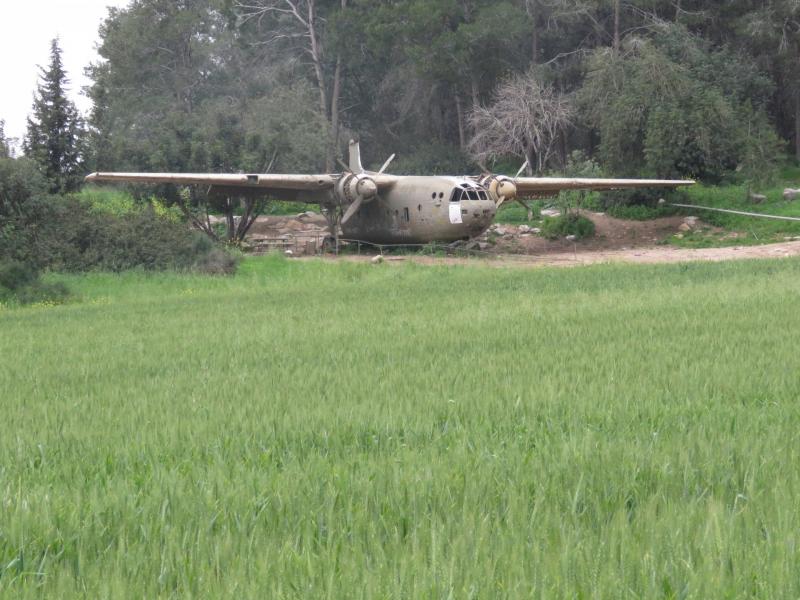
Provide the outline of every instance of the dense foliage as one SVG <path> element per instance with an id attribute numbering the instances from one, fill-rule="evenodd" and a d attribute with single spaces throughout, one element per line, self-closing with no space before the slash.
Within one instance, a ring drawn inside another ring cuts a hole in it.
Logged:
<path id="1" fill-rule="evenodd" d="M 21 304 L 42 303 L 56 304 L 67 298 L 69 294 L 67 287 L 61 282 L 52 283 L 42 281 L 38 270 L 32 265 L 10 260 L 1 260 L 0 265 L 0 303 L 13 302 Z"/>
<path id="2" fill-rule="evenodd" d="M 160 213 L 152 204 L 134 205 L 121 214 L 99 209 L 78 196 L 55 196 L 47 194 L 47 181 L 39 172 L 34 162 L 28 159 L 0 159 L 0 258 L 24 263 L 34 268 L 70 271 L 101 270 L 119 271 L 132 268 L 155 270 L 172 269 L 196 270 L 211 273 L 231 273 L 235 268 L 236 260 L 205 237 L 189 230 L 185 224 L 174 219 L 172 213 Z"/>
<path id="3" fill-rule="evenodd" d="M 23 149 L 26 156 L 35 161 L 47 180 L 51 193 L 71 192 L 79 187 L 83 174 L 83 123 L 74 104 L 67 98 L 66 89 L 68 78 L 63 66 L 58 40 L 54 39 L 51 44 L 50 63 L 47 69 L 42 69 L 40 82 L 35 95 L 32 114 L 28 118 L 26 135 L 23 141 Z"/>
<path id="4" fill-rule="evenodd" d="M 543 237 L 553 240 L 569 236 L 573 236 L 575 240 L 587 238 L 593 236 L 595 232 L 595 225 L 590 219 L 576 212 L 568 212 L 557 217 L 549 217 L 544 219 L 541 229 Z"/>
<path id="5" fill-rule="evenodd" d="M 5 158 L 9 158 L 11 154 L 11 150 L 9 141 L 6 136 L 5 131 L 5 121 L 0 118 L 0 159 Z"/>

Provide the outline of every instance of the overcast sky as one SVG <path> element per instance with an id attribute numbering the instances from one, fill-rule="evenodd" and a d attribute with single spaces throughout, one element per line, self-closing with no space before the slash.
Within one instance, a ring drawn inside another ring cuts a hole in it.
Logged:
<path id="1" fill-rule="evenodd" d="M 81 94 L 81 88 L 89 84 L 83 73 L 85 67 L 98 59 L 95 49 L 98 42 L 98 29 L 107 14 L 107 6 L 124 7 L 130 0 L 0 0 L 0 83 L 0 120 L 6 120 L 6 136 L 20 138 L 24 135 L 26 119 L 30 111 L 39 71 L 37 65 L 46 66 L 49 60 L 50 40 L 58 36 L 63 53 L 62 57 L 70 80 L 69 93 L 81 112 L 85 113 L 90 107 L 90 101 Z"/>

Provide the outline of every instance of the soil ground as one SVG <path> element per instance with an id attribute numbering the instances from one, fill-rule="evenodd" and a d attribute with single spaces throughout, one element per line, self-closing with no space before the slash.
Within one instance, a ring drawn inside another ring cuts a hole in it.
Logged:
<path id="1" fill-rule="evenodd" d="M 800 255 L 800 242 L 795 241 L 757 246 L 734 246 L 721 248 L 687 249 L 663 244 L 664 240 L 678 232 L 685 220 L 679 216 L 643 221 L 620 220 L 601 213 L 584 213 L 595 223 L 596 235 L 592 238 L 575 242 L 564 240 L 547 240 L 534 233 L 522 233 L 519 226 L 501 224 L 498 231 L 487 234 L 493 243 L 473 256 L 467 258 L 408 255 L 386 257 L 388 261 L 412 261 L 423 264 L 473 264 L 478 260 L 497 266 L 572 266 L 611 262 L 648 263 L 668 263 L 694 261 L 720 261 L 738 259 L 780 258 Z M 302 216 L 272 216 L 259 218 L 250 232 L 252 238 L 316 239 L 324 235 L 325 221 L 321 215 L 306 214 Z M 340 258 L 356 261 L 369 261 L 377 253 L 376 249 L 360 256 L 346 255 Z"/>

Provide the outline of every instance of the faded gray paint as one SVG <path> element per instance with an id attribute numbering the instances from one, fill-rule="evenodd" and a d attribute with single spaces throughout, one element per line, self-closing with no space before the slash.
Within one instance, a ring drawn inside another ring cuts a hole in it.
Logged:
<path id="1" fill-rule="evenodd" d="M 460 184 L 471 184 L 470 180 L 444 177 L 403 177 L 395 185 L 380 194 L 378 198 L 364 205 L 342 229 L 344 238 L 384 244 L 424 244 L 434 241 L 449 242 L 478 236 L 490 226 L 495 216 L 496 204 L 493 199 L 458 202 L 462 224 L 451 223 L 449 213 L 453 191 Z"/>

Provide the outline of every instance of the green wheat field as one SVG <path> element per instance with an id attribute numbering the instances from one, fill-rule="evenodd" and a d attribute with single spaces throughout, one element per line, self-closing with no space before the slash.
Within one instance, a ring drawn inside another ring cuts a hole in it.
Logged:
<path id="1" fill-rule="evenodd" d="M 563 270 L 304 262 L 268 257 L 246 260 L 235 278 L 136 273 L 49 277 L 68 284 L 77 298 L 65 305 L 0 309 L 0 596 L 72 598 L 797 598 L 800 594 L 800 260 L 657 266 L 597 266 Z"/>

